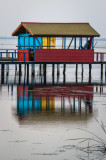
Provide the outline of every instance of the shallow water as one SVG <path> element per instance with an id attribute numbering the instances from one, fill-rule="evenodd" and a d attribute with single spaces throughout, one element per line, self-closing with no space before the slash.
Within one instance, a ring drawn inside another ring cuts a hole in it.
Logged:
<path id="1" fill-rule="evenodd" d="M 92 76 L 91 84 L 89 82 L 88 67 L 86 64 L 84 67 L 84 77 L 82 82 L 81 71 L 80 64 L 79 66 L 78 79 L 76 83 L 75 70 L 75 65 L 67 65 L 66 74 L 66 80 L 65 84 L 63 83 L 62 64 L 60 67 L 60 75 L 58 78 L 55 71 L 54 85 L 52 82 L 51 65 L 48 65 L 47 74 L 47 81 L 45 86 L 44 83 L 44 77 L 39 75 L 39 66 L 35 66 L 35 77 L 29 75 L 29 84 L 27 84 L 27 78 L 24 74 L 24 65 L 22 69 L 23 70 L 20 83 L 19 85 L 19 81 L 18 68 L 16 74 L 13 66 L 10 66 L 9 76 L 6 76 L 6 66 L 5 68 L 4 81 L 2 81 L 2 75 L 0 78 L 2 83 L 0 86 L 0 130 L 0 159 L 11 160 L 18 160 L 41 159 L 50 159 L 48 160 L 57 159 L 74 159 L 76 160 L 82 157 L 84 159 L 90 159 L 90 155 L 84 153 L 80 151 L 76 152 L 76 146 L 79 141 L 68 140 L 71 139 L 84 137 L 90 137 L 93 136 L 84 131 L 78 129 L 78 128 L 88 130 L 94 133 L 96 133 L 101 137 L 106 138 L 102 131 L 101 127 L 96 121 L 95 117 L 100 121 L 102 120 L 105 126 L 106 116 L 105 118 L 106 110 L 106 95 L 105 74 L 101 84 L 101 78 L 99 70 L 99 66 L 93 67 L 92 72 L 97 74 Z M 30 68 L 31 71 L 31 65 Z"/>
<path id="2" fill-rule="evenodd" d="M 89 66 L 85 64 L 84 67 L 83 79 L 82 76 L 82 66 L 78 64 L 78 76 L 76 80 L 75 65 L 67 65 L 65 81 L 64 82 L 63 69 L 63 65 L 60 65 L 60 74 L 61 75 L 57 76 L 57 67 L 55 64 L 55 70 L 54 83 L 53 81 L 52 70 L 52 66 L 48 64 L 46 80 L 46 84 L 44 84 L 44 78 L 43 74 L 39 75 L 39 65 L 35 65 L 35 76 L 32 76 L 31 73 L 32 65 L 29 66 L 30 71 L 28 79 L 23 65 L 22 68 L 22 75 L 20 78 L 17 64 L 17 72 L 14 65 L 9 66 L 9 74 L 7 77 L 6 70 L 6 65 L 5 67 L 4 78 L 0 75 L 0 110 L 1 108 L 0 117 L 0 159 L 5 160 L 31 160 L 35 159 L 48 160 L 71 160 L 75 160 L 82 159 L 86 160 L 95 159 L 102 157 L 101 159 L 105 159 L 104 155 L 100 152 L 86 153 L 79 149 L 83 144 L 77 143 L 80 141 L 75 141 L 70 139 L 81 138 L 85 138 L 92 137 L 91 133 L 85 132 L 88 130 L 96 134 L 106 140 L 106 136 L 102 130 L 96 119 L 97 117 L 98 121 L 103 121 L 105 127 L 106 125 L 106 86 L 105 65 L 104 70 L 103 78 L 101 78 L 101 72 L 100 65 L 92 65 L 92 73 L 91 82 L 89 82 Z M 82 129 L 86 130 L 86 131 L 80 130 Z M 78 145 L 78 148 L 75 147 Z"/>

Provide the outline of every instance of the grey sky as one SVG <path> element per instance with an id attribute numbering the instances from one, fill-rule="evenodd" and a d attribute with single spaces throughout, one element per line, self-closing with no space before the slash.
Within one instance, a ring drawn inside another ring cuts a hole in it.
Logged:
<path id="1" fill-rule="evenodd" d="M 22 21 L 27 22 L 75 22 L 89 22 L 101 35 L 101 37 L 106 37 L 106 22 L 105 18 L 106 14 L 106 0 L 0 0 L 0 24 L 1 22 L 0 29 L 0 36 L 11 36 L 11 34 Z"/>

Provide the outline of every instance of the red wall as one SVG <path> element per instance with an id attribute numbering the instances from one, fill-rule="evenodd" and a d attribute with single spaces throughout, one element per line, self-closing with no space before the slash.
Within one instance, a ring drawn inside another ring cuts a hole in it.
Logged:
<path id="1" fill-rule="evenodd" d="M 29 61 L 29 50 L 27 49 L 18 49 L 18 61 L 23 62 L 24 60 L 24 52 L 25 54 L 25 60 L 26 62 Z"/>
<path id="2" fill-rule="evenodd" d="M 84 49 L 81 50 L 77 49 L 36 49 L 35 52 L 35 62 L 89 62 L 87 63 L 92 62 L 94 62 L 94 50 L 90 50 Z"/>

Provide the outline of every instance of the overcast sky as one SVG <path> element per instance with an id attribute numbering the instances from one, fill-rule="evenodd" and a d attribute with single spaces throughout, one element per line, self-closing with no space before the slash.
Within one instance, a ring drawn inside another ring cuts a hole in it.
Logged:
<path id="1" fill-rule="evenodd" d="M 0 36 L 11 36 L 11 34 L 22 21 L 25 22 L 88 22 L 100 33 L 101 37 L 106 37 L 106 18 L 105 20 L 106 14 L 106 0 L 0 0 Z"/>

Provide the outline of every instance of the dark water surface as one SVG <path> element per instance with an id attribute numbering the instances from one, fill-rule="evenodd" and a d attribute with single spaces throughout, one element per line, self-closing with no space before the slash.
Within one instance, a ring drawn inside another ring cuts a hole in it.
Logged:
<path id="1" fill-rule="evenodd" d="M 78 66 L 78 72 L 77 83 L 76 80 L 75 69 L 75 65 L 67 65 L 66 74 L 66 79 L 64 84 L 63 70 L 63 66 L 60 64 L 60 76 L 57 76 L 55 71 L 54 84 L 53 82 L 51 69 L 52 71 L 51 65 L 48 65 L 47 72 L 46 80 L 46 84 L 44 84 L 44 77 L 39 75 L 39 64 L 35 68 L 35 76 L 31 76 L 31 65 L 30 70 L 29 80 L 27 82 L 27 78 L 24 72 L 24 65 L 22 71 L 22 75 L 19 79 L 18 66 L 17 67 L 17 72 L 15 72 L 15 66 L 9 66 L 9 76 L 6 75 L 6 65 L 5 68 L 4 78 L 0 76 L 0 137 L 0 160 L 31 160 L 35 159 L 50 160 L 63 160 L 92 159 L 99 158 L 101 154 L 97 152 L 96 154 L 88 154 L 75 148 L 79 141 L 68 140 L 70 139 L 81 138 L 85 138 L 92 137 L 92 135 L 79 129 L 88 130 L 96 134 L 101 137 L 105 140 L 106 136 L 103 132 L 100 126 L 97 122 L 95 118 L 101 121 L 101 119 L 106 127 L 106 87 L 105 72 L 101 81 L 100 66 L 96 65 L 92 67 L 92 76 L 91 83 L 89 83 L 88 65 L 84 65 L 84 70 L 83 81 L 81 74 L 81 65 Z M 102 159 L 105 157 L 102 154 Z M 56 71 L 56 65 L 55 68 Z"/>

